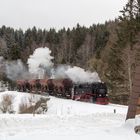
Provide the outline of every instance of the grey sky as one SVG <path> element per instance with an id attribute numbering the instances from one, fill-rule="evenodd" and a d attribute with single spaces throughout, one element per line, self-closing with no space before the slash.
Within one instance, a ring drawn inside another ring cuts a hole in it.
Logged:
<path id="1" fill-rule="evenodd" d="M 111 19 L 112 20 L 119 15 L 120 15 L 119 11 L 124 7 L 127 0 L 0 0 L 0 26 L 4 25 L 9 26 L 16 28 L 19 28 L 26 29 L 29 27 L 37 26 L 35 27 L 40 28 L 44 28 L 48 29 L 52 27 L 59 29 L 63 27 L 70 27 L 70 28 L 74 26 L 78 23 L 81 25 L 89 26 L 93 24 L 94 23 L 103 23 L 107 20 Z"/>

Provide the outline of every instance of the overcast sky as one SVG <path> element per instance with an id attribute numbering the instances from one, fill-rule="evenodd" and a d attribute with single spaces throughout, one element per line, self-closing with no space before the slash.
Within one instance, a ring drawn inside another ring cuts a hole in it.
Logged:
<path id="1" fill-rule="evenodd" d="M 112 20 L 119 15 L 120 15 L 119 11 L 122 10 L 123 6 L 125 6 L 127 0 L 0 0 L 0 26 L 4 25 L 16 28 L 16 29 L 21 28 L 25 30 L 26 29 L 30 27 L 36 26 L 38 28 L 44 28 L 48 29 L 52 27 L 59 29 L 63 27 L 70 27 L 70 28 L 74 26 L 78 23 L 81 25 L 89 26 L 93 24 L 93 23 L 97 24 L 98 23 L 103 23 L 107 20 Z"/>

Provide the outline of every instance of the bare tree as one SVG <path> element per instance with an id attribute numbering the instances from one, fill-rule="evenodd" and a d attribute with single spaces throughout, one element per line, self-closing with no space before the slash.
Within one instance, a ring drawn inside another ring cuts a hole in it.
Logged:
<path id="1" fill-rule="evenodd" d="M 0 38 L 0 56 L 5 56 L 6 55 L 8 50 L 6 42 L 4 39 Z"/>
<path id="2" fill-rule="evenodd" d="M 14 111 L 13 110 L 13 106 L 12 106 L 14 98 L 16 98 L 14 96 L 10 95 L 6 94 L 8 95 L 4 95 L 2 98 L 2 100 L 0 104 L 0 110 L 4 113 L 8 113 L 6 112 L 10 113 L 13 113 Z"/>

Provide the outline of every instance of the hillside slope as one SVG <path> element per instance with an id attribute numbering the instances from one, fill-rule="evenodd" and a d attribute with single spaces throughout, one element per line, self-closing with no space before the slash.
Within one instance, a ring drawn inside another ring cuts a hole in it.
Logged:
<path id="1" fill-rule="evenodd" d="M 32 139 L 36 140 L 41 139 L 59 140 L 68 139 L 75 139 L 75 140 L 79 139 L 83 140 L 88 139 L 88 140 L 92 139 L 105 140 L 139 140 L 140 136 L 135 134 L 133 129 L 138 121 L 134 120 L 128 120 L 125 124 L 125 119 L 127 110 L 127 106 L 125 106 L 110 104 L 105 106 L 103 105 L 98 105 L 94 104 L 75 101 L 62 99 L 52 97 L 48 103 L 48 111 L 46 114 L 38 115 L 33 116 L 32 114 L 23 114 L 25 115 L 17 114 L 0 114 L 0 140 L 28 140 Z M 116 113 L 114 115 L 114 109 L 116 109 Z M 19 94 L 17 92 L 11 94 Z M 21 92 L 18 96 L 21 96 Z"/>

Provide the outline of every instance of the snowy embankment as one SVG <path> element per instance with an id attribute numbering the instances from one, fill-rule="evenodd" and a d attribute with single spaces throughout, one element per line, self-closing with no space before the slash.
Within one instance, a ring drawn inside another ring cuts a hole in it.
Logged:
<path id="1" fill-rule="evenodd" d="M 13 91 L 7 91 L 3 92 L 0 92 L 0 113 L 4 112 L 4 110 L 7 114 L 7 112 L 18 113 L 20 112 L 20 107 L 24 105 L 24 106 L 26 105 L 28 107 L 32 106 L 33 103 L 37 103 L 41 98 L 41 96 L 32 94 L 25 93 Z"/>
<path id="2" fill-rule="evenodd" d="M 77 140 L 77 139 L 84 140 L 91 140 L 95 139 L 102 140 L 139 140 L 140 136 L 134 133 L 134 127 L 136 124 L 136 120 L 129 120 L 125 123 L 125 119 L 127 111 L 127 107 L 125 106 L 111 104 L 107 105 L 98 105 L 89 103 L 85 103 L 76 101 L 62 99 L 51 97 L 50 101 L 48 101 L 48 111 L 46 114 L 38 115 L 33 116 L 32 114 L 0 114 L 0 140 L 32 140 L 30 139 L 36 140 L 40 139 L 57 140 L 62 139 L 60 140 L 68 139 L 68 140 L 72 139 Z M 23 94 L 15 92 L 11 94 L 15 94 L 18 98 L 16 104 L 18 107 L 19 99 L 21 99 L 21 96 L 28 96 L 27 94 Z M 114 108 L 117 111 L 114 114 Z"/>

